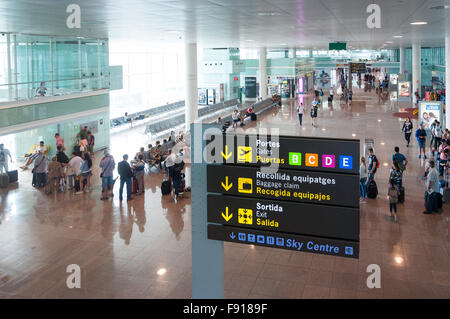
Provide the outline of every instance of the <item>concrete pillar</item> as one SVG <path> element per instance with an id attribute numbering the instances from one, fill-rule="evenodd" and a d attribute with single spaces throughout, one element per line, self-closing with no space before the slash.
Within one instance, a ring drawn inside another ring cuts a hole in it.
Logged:
<path id="1" fill-rule="evenodd" d="M 418 41 L 414 41 L 412 45 L 412 96 L 414 101 L 414 96 L 416 91 L 418 91 L 419 95 L 421 95 L 421 47 L 419 42 Z"/>
<path id="2" fill-rule="evenodd" d="M 185 48 L 186 81 L 185 90 L 185 116 L 186 130 L 190 129 L 190 124 L 195 122 L 198 117 L 198 99 L 197 76 L 197 43 L 186 43 Z"/>
<path id="3" fill-rule="evenodd" d="M 445 122 L 446 128 L 450 129 L 450 107 L 448 101 L 450 101 L 450 48 L 450 35 L 446 35 L 445 40 L 445 71 L 446 94 L 445 98 L 446 108 L 446 117 Z"/>
<path id="4" fill-rule="evenodd" d="M 399 51 L 400 59 L 399 57 L 400 69 L 400 74 L 404 75 L 405 68 L 404 67 L 404 63 L 405 51 L 404 47 L 400 47 Z"/>
<path id="5" fill-rule="evenodd" d="M 266 48 L 264 47 L 259 49 L 259 63 L 260 73 L 259 71 L 260 76 L 259 80 L 260 86 L 260 94 L 259 94 L 262 98 L 263 100 L 267 98 L 267 71 L 266 67 L 267 63 L 266 54 Z"/>

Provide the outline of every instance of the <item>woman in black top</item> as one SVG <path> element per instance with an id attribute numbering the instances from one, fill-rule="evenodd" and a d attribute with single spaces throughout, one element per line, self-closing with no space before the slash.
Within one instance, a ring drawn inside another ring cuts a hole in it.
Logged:
<path id="1" fill-rule="evenodd" d="M 407 147 L 409 147 L 410 141 L 410 137 L 412 132 L 413 126 L 412 122 L 411 122 L 410 118 L 407 118 L 404 123 L 402 129 L 403 133 L 404 131 L 406 142 L 407 140 Z"/>

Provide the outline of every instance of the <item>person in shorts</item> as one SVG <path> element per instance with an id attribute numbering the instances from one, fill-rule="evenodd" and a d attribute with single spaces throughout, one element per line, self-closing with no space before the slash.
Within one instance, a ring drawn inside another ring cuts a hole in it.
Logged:
<path id="1" fill-rule="evenodd" d="M 419 151 L 419 157 L 420 159 L 423 152 L 423 156 L 426 160 L 426 152 L 425 147 L 427 134 L 424 128 L 423 129 L 423 124 L 421 123 L 416 131 L 416 133 L 415 135 L 418 143 Z"/>
<path id="2" fill-rule="evenodd" d="M 102 187 L 102 195 L 101 200 L 107 200 L 109 191 L 112 191 L 113 181 L 113 172 L 115 167 L 115 163 L 114 159 L 112 155 L 110 155 L 109 150 L 105 150 L 104 152 L 104 156 L 101 161 L 99 165 L 101 169 Z"/>
<path id="3" fill-rule="evenodd" d="M 232 116 L 233 128 L 237 128 L 238 126 L 239 118 L 239 114 L 238 110 L 235 109 L 233 112 Z"/>

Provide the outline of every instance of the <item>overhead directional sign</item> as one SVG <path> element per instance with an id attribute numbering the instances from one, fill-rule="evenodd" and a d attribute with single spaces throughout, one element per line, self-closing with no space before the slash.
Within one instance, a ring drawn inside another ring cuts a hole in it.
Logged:
<path id="1" fill-rule="evenodd" d="M 346 239 L 359 240 L 359 210 L 356 208 L 340 207 L 269 200 L 245 198 L 241 197 L 217 195 L 209 194 L 207 198 L 208 216 L 208 222 L 221 224 L 229 226 L 233 226 L 298 234 Z"/>
<path id="2" fill-rule="evenodd" d="M 234 135 L 226 134 L 218 136 L 223 138 L 220 160 L 225 164 L 233 164 L 249 166 L 268 166 L 276 163 L 280 168 L 311 171 L 337 172 L 359 174 L 359 140 L 319 138 L 274 136 L 248 135 Z"/>
<path id="3" fill-rule="evenodd" d="M 302 202 L 352 207 L 359 208 L 359 192 L 354 192 L 359 189 L 359 176 L 347 174 L 335 174 L 286 170 L 279 170 L 275 173 L 264 173 L 260 168 L 250 167 L 207 165 L 207 190 L 208 192 L 251 197 Z"/>
<path id="4" fill-rule="evenodd" d="M 366 71 L 366 63 L 360 63 L 362 62 L 354 63 L 356 62 L 351 62 L 350 65 L 351 73 L 365 73 Z"/>
<path id="5" fill-rule="evenodd" d="M 210 239 L 255 245 L 278 248 L 306 252 L 344 257 L 355 258 L 359 258 L 359 243 L 355 241 L 350 241 L 301 235 L 267 231 L 248 229 L 218 225 L 208 224 L 208 239 Z"/>

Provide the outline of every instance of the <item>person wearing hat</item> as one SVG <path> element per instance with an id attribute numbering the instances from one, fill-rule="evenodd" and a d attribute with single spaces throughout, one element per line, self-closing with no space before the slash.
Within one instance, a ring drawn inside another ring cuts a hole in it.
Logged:
<path id="1" fill-rule="evenodd" d="M 115 168 L 115 163 L 114 159 L 112 155 L 110 155 L 109 150 L 105 150 L 104 152 L 104 156 L 101 161 L 99 165 L 101 169 L 101 173 L 100 177 L 102 178 L 102 195 L 101 200 L 107 200 L 108 198 L 108 191 L 112 191 L 113 181 L 113 172 Z"/>

